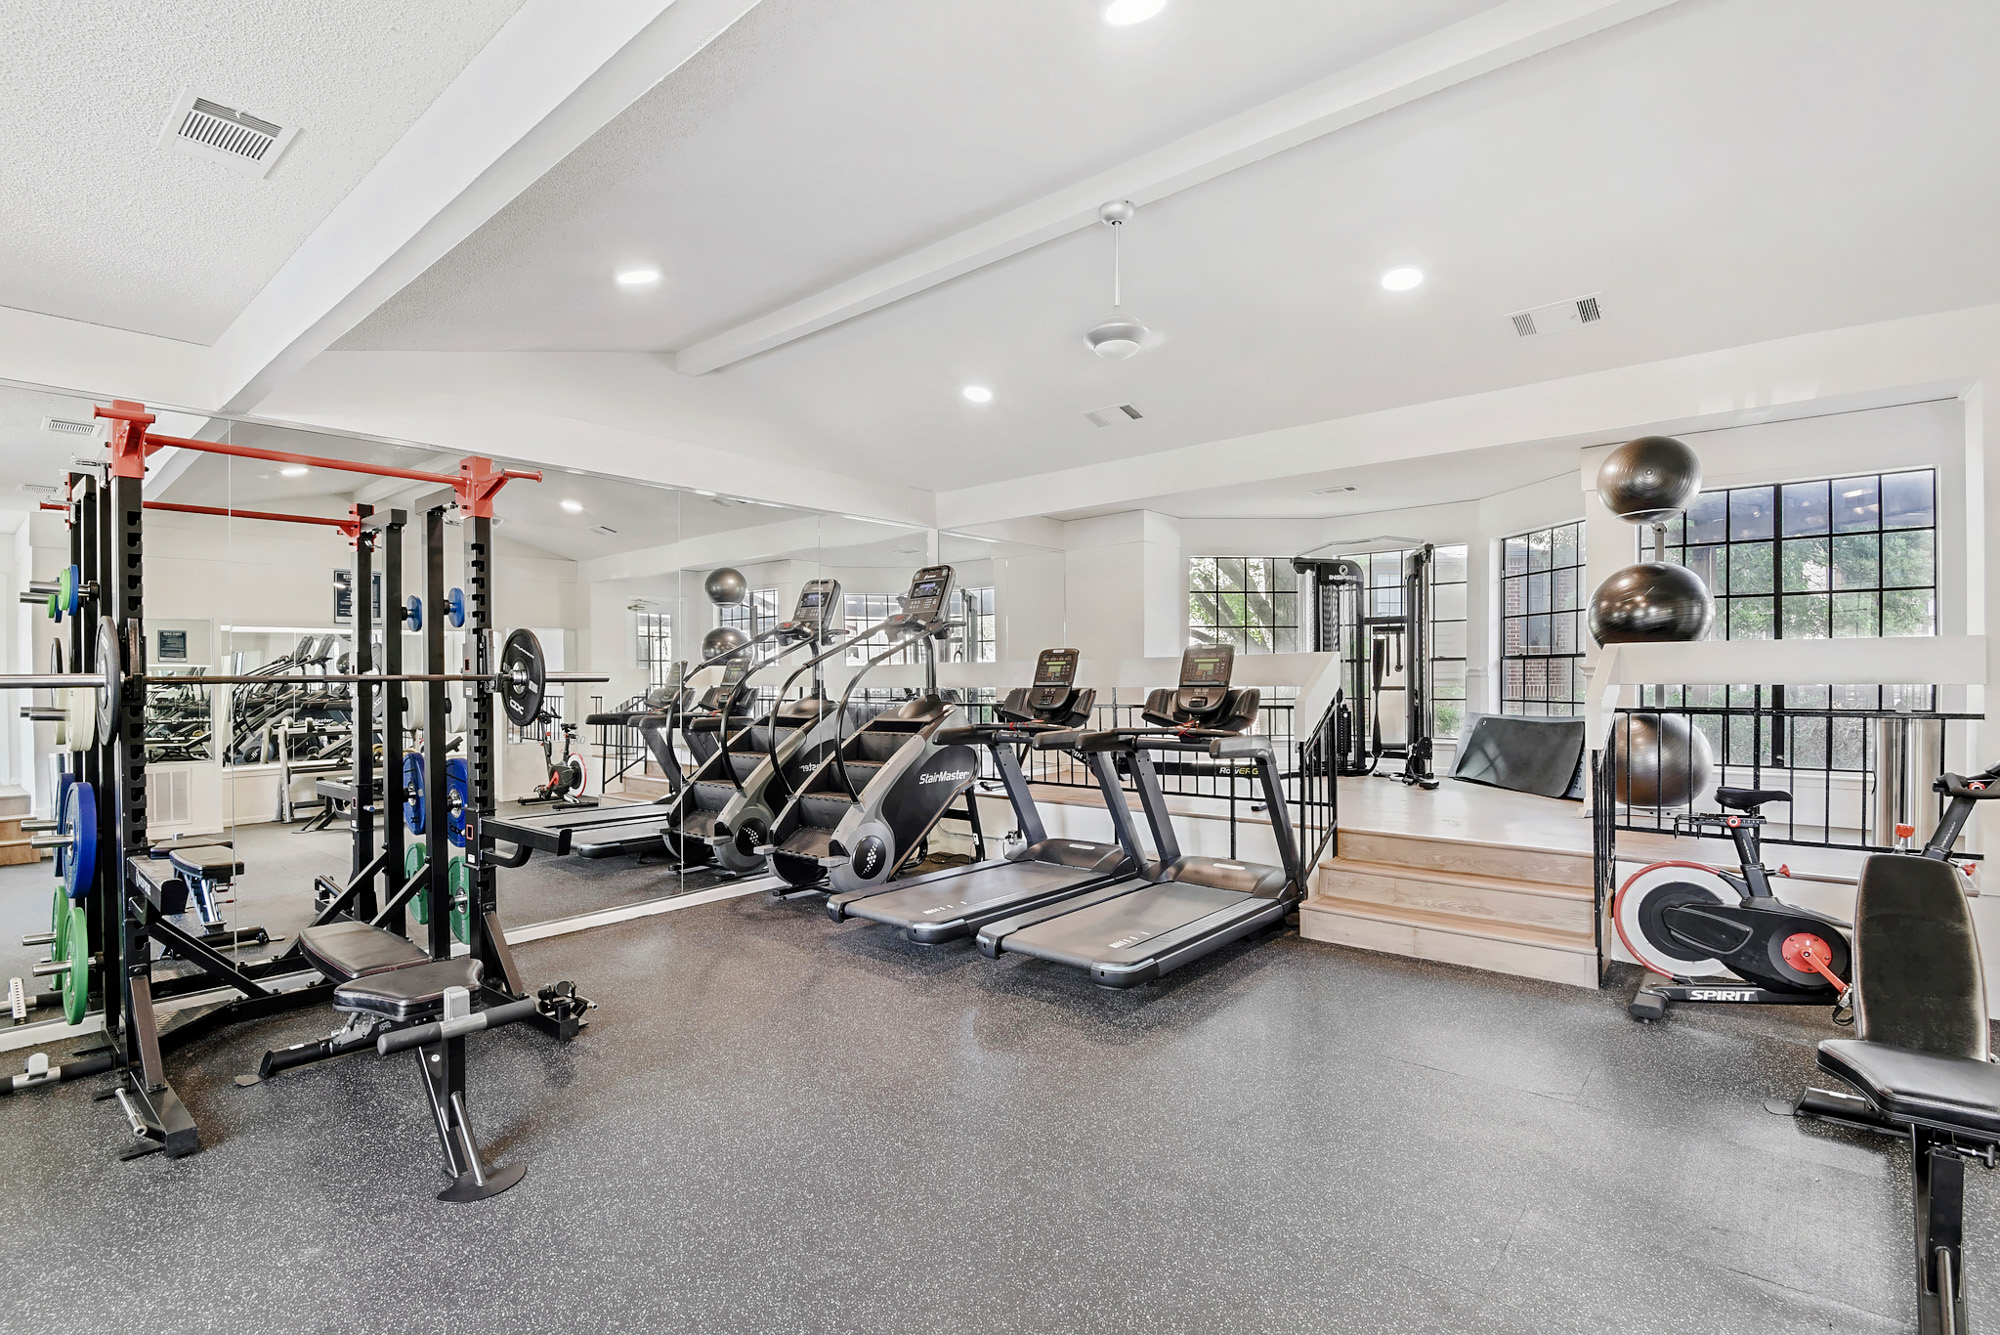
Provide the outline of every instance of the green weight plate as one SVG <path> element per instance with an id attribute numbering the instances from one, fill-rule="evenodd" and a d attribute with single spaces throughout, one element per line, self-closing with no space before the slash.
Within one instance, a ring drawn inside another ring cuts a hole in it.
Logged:
<path id="1" fill-rule="evenodd" d="M 48 596 L 45 606 L 46 613 L 52 621 L 60 621 L 61 617 L 59 602 L 56 594 L 52 593 Z"/>
<path id="2" fill-rule="evenodd" d="M 87 919 L 71 910 L 72 920 L 66 943 L 70 968 L 63 973 L 61 991 L 66 1019 L 72 1025 L 81 1023 L 86 1014 L 90 987 L 90 951 Z"/>
<path id="3" fill-rule="evenodd" d="M 73 613 L 78 609 L 78 586 L 75 566 L 67 566 L 59 573 L 56 593 L 57 605 L 63 610 Z"/>
<path id="4" fill-rule="evenodd" d="M 51 929 L 56 937 L 51 947 L 51 958 L 60 960 L 66 957 L 68 937 L 72 928 L 73 904 L 62 885 L 58 884 L 55 890 L 51 914 Z"/>
<path id="5" fill-rule="evenodd" d="M 407 849 L 405 863 L 405 881 L 414 876 L 428 861 L 427 847 L 421 844 L 416 844 Z M 427 926 L 429 911 L 428 894 L 421 890 L 410 900 L 410 911 L 418 924 Z"/>
<path id="6" fill-rule="evenodd" d="M 447 881 L 451 896 L 450 926 L 453 937 L 461 943 L 469 943 L 471 882 L 471 872 L 463 858 L 454 857 L 449 863 Z"/>

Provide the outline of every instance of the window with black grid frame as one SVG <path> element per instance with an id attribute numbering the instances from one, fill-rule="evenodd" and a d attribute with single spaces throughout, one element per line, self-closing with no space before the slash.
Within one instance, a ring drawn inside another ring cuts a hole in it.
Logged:
<path id="1" fill-rule="evenodd" d="M 885 594 L 844 594 L 845 622 L 851 634 L 876 625 L 901 609 L 903 601 L 901 595 Z M 888 633 L 879 631 L 864 641 L 849 646 L 844 661 L 851 666 L 862 665 L 889 646 Z M 906 645 L 883 660 L 882 665 L 912 665 L 921 662 L 918 647 Z"/>
<path id="2" fill-rule="evenodd" d="M 638 667 L 646 670 L 649 686 L 659 687 L 666 683 L 673 661 L 672 620 L 670 613 L 635 608 L 634 623 Z"/>
<path id="3" fill-rule="evenodd" d="M 950 662 L 995 662 L 997 657 L 997 642 L 993 586 L 957 589 L 956 598 L 958 605 L 950 638 Z"/>
<path id="4" fill-rule="evenodd" d="M 775 628 L 778 620 L 778 592 L 775 587 L 750 590 L 742 603 L 719 605 L 717 623 L 719 627 L 735 629 L 752 639 Z M 768 644 L 759 650 L 757 657 L 762 661 L 776 651 L 777 646 Z"/>
<path id="5" fill-rule="evenodd" d="M 1582 520 L 1511 536 L 1502 540 L 1500 571 L 1502 604 L 1500 670 L 1500 704 L 1503 715 L 1566 716 L 1579 712 L 1586 684 L 1584 663 L 1585 541 Z"/>
<path id="6" fill-rule="evenodd" d="M 1711 639 L 1829 639 L 1937 635 L 1936 475 L 1933 469 L 1914 470 L 1705 491 L 1666 529 L 1666 556 L 1699 574 L 1716 598 Z M 1763 690 L 1762 705 L 1801 710 L 1935 708 L 1934 690 L 1924 686 L 1793 686 Z M 1761 703 L 1756 686 L 1644 687 L 1644 704 L 1747 707 Z M 1804 760 L 1820 730 L 1810 719 L 1796 723 L 1812 732 L 1779 740 L 1794 761 Z M 1732 732 L 1728 763 L 1747 763 L 1748 719 L 1735 720 L 1746 730 L 1741 746 Z M 1841 741 L 1849 729 L 1835 736 L 1835 753 L 1859 752 Z M 1649 559 L 1651 531 L 1641 530 L 1641 556 Z M 1772 763 L 1772 738 L 1766 737 L 1762 762 Z M 1843 755 L 1818 756 L 1814 755 L 1842 768 Z"/>
<path id="7" fill-rule="evenodd" d="M 1189 560 L 1190 645 L 1230 643 L 1241 652 L 1296 652 L 1310 648 L 1311 636 L 1299 628 L 1299 579 L 1288 558 L 1196 557 Z M 1466 546 L 1460 544 L 1434 547 L 1431 572 L 1432 726 L 1436 737 L 1456 738 L 1464 712 L 1466 652 Z M 1397 616 L 1402 612 L 1402 579 L 1410 549 L 1346 556 L 1362 566 L 1367 588 L 1363 616 Z"/>

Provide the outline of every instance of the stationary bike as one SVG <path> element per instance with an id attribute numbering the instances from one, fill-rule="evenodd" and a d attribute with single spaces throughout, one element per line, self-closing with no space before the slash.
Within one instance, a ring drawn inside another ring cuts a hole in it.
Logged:
<path id="1" fill-rule="evenodd" d="M 1613 902 L 1613 921 L 1621 941 L 1637 961 L 1669 982 L 1642 984 L 1627 1008 L 1634 1019 L 1662 1019 L 1669 1001 L 1753 1004 L 1831 1004 L 1836 1024 L 1851 1023 L 1852 950 L 1848 922 L 1783 902 L 1774 895 L 1760 852 L 1761 806 L 1792 799 L 1785 791 L 1719 787 L 1714 800 L 1726 811 L 1676 817 L 1675 833 L 1725 829 L 1737 849 L 1741 876 L 1700 862 L 1664 861 L 1638 870 L 1621 885 Z M 1953 800 L 1918 857 L 1946 862 L 1973 807 L 2000 778 L 2000 765 L 1970 779 L 1946 773 L 1932 787 Z M 1738 899 L 1729 904 L 1711 885 L 1719 879 Z M 1897 826 L 1897 838 L 1909 839 L 1913 827 Z"/>
<path id="2" fill-rule="evenodd" d="M 524 801 L 573 802 L 587 784 L 587 771 L 583 755 L 574 750 L 577 725 L 564 722 L 545 708 L 536 720 L 544 725 L 542 743 L 548 780 L 536 788 L 533 797 Z M 558 729 L 549 727 L 550 723 L 558 725 L 562 741 L 562 754 L 558 759 L 553 748 L 553 735 Z"/>

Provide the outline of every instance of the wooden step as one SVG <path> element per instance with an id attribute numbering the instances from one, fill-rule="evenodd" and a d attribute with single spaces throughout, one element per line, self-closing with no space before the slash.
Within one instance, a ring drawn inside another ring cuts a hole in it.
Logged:
<path id="1" fill-rule="evenodd" d="M 1525 881 L 1517 879 L 1340 858 L 1322 863 L 1315 878 L 1315 891 L 1333 898 L 1524 925 L 1589 933 L 1595 902 L 1590 888 Z"/>
<path id="2" fill-rule="evenodd" d="M 1597 985 L 1595 944 L 1591 932 L 1510 923 L 1464 915 L 1315 894 L 1300 907 L 1300 933 L 1307 939 L 1595 989 Z"/>
<path id="3" fill-rule="evenodd" d="M 1478 842 L 1429 835 L 1341 829 L 1337 837 L 1337 856 L 1342 860 L 1393 864 L 1436 871 L 1463 872 L 1544 884 L 1588 888 L 1593 884 L 1593 855 L 1585 851 Z"/>
<path id="4" fill-rule="evenodd" d="M 0 839 L 0 866 L 32 864 L 40 861 L 43 855 L 42 851 L 32 847 L 27 836 L 20 836 L 16 828 L 15 837 Z M 10 824 L 18 825 L 18 818 Z"/>
<path id="5" fill-rule="evenodd" d="M 14 785 L 0 786 L 0 817 L 16 819 L 24 818 L 30 815 L 32 810 L 32 798 L 25 789 Z"/>
<path id="6" fill-rule="evenodd" d="M 627 775 L 622 781 L 621 792 L 626 795 L 648 799 L 666 796 L 673 791 L 672 786 L 666 779 L 640 775 Z"/>

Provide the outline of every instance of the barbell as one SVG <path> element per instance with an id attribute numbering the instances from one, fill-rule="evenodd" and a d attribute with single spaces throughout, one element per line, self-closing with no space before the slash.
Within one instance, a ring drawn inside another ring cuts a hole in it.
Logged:
<path id="1" fill-rule="evenodd" d="M 487 673 L 354 673 L 289 676 L 223 675 L 152 677 L 130 671 L 130 661 L 143 657 L 122 646 L 113 618 L 103 617 L 95 637 L 99 671 L 83 673 L 0 674 L 0 689 L 39 689 L 92 688 L 98 691 L 97 727 L 107 736 L 116 724 L 116 705 L 127 686 L 159 681 L 182 685 L 301 685 L 347 683 L 496 683 L 507 718 L 517 727 L 530 727 L 541 712 L 549 683 L 603 683 L 610 679 L 604 674 L 549 674 L 538 637 L 528 628 L 515 629 L 504 641 L 498 671 Z"/>

